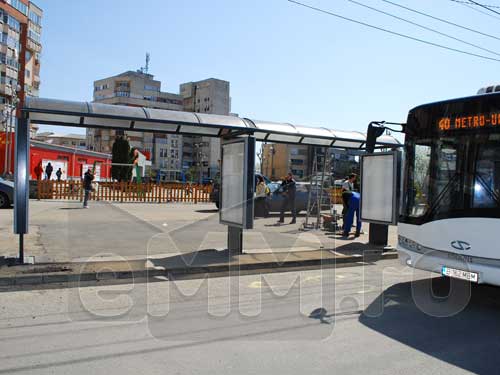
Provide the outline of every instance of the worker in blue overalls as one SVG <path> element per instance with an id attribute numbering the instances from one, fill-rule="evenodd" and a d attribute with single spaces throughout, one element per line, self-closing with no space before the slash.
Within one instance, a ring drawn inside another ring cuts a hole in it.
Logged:
<path id="1" fill-rule="evenodd" d="M 356 221 L 357 219 L 355 237 L 359 237 L 361 230 L 361 224 L 362 226 L 360 215 L 360 194 L 357 192 L 351 192 L 351 196 L 348 201 L 348 209 L 347 214 L 345 218 L 343 229 L 343 236 L 346 237 L 349 235 L 354 219 L 354 214 L 356 214 Z"/>

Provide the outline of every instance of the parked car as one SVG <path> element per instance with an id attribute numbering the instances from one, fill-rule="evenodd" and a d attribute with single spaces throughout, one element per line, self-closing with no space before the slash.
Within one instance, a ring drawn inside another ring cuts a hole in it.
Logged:
<path id="1" fill-rule="evenodd" d="M 14 183 L 11 181 L 6 180 L 0 177 L 0 208 L 9 208 L 13 204 L 14 198 Z"/>
<path id="2" fill-rule="evenodd" d="M 210 201 L 215 203 L 216 206 L 219 210 L 220 206 L 220 179 L 216 179 L 213 183 L 212 190 L 210 196 Z M 256 186 L 258 179 L 259 175 L 260 176 L 265 180 L 266 185 L 270 186 L 271 182 L 267 177 L 259 173 L 255 173 L 255 176 L 254 187 Z"/>
<path id="3" fill-rule="evenodd" d="M 295 205 L 297 214 L 301 211 L 307 211 L 307 207 L 309 196 L 309 192 L 311 188 L 311 184 L 307 182 L 297 182 L 296 187 Z M 283 203 L 284 197 L 280 182 L 274 182 L 268 185 L 271 191 L 271 195 L 269 197 L 269 212 L 279 212 Z M 312 186 L 311 203 L 311 209 L 316 199 L 319 192 L 319 188 L 315 186 Z M 323 209 L 329 201 L 328 193 L 327 189 L 323 189 Z"/>

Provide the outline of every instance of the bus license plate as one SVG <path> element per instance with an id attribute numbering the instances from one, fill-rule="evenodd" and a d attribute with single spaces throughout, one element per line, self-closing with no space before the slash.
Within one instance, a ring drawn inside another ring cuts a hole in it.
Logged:
<path id="1" fill-rule="evenodd" d="M 455 269 L 444 266 L 442 268 L 442 275 L 454 278 L 465 280 L 472 282 L 478 282 L 478 273 L 477 273 L 466 271 Z"/>

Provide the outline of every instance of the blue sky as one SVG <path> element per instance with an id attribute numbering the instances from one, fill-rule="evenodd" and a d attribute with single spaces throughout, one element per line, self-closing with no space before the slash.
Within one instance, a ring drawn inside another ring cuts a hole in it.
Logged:
<path id="1" fill-rule="evenodd" d="M 231 81 L 232 111 L 246 117 L 347 130 L 365 131 L 370 120 L 405 121 L 409 109 L 422 103 L 474 94 L 482 86 L 500 82 L 499 72 L 500 62 L 488 61 L 438 49 L 376 31 L 300 7 L 285 0 L 151 0 L 143 1 L 121 0 L 34 0 L 44 10 L 41 96 L 71 100 L 92 100 L 92 81 L 143 66 L 146 51 L 151 53 L 150 73 L 163 82 L 163 91 L 178 92 L 180 83 L 212 77 Z M 476 53 L 484 52 L 362 8 L 345 0 L 303 0 L 309 4 L 390 29 Z M 500 18 L 489 17 L 448 0 L 392 0 L 397 2 L 467 26 L 500 36 Z M 358 0 L 364 3 L 399 15 L 493 50 L 500 52 L 500 41 L 480 36 L 415 15 L 378 0 Z M 76 130 L 50 127 L 54 130 L 68 133 Z M 489 0 L 490 4 L 500 4 L 500 0 Z"/>

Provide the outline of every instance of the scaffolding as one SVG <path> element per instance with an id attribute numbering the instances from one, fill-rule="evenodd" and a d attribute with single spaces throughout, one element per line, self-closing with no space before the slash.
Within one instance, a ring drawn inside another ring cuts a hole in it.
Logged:
<path id="1" fill-rule="evenodd" d="M 325 206 L 329 211 L 331 207 L 330 194 L 325 194 L 325 180 L 329 181 L 332 168 L 332 161 L 330 155 L 329 148 L 325 147 L 321 148 L 315 147 L 313 151 L 313 162 L 308 195 L 308 200 L 305 220 L 302 227 L 303 230 L 318 229 L 321 227 L 321 211 L 325 209 Z M 316 220 L 313 224 L 309 222 L 313 215 L 316 216 Z M 323 152 L 318 152 L 319 149 Z"/>

